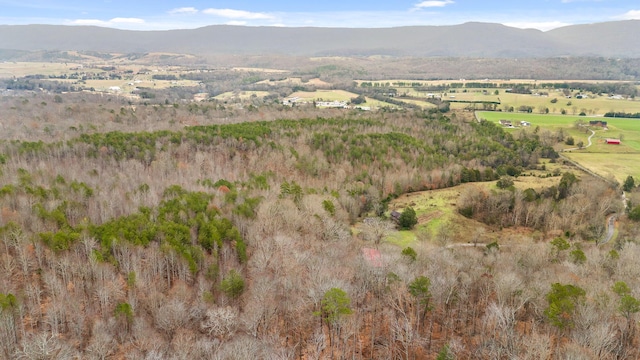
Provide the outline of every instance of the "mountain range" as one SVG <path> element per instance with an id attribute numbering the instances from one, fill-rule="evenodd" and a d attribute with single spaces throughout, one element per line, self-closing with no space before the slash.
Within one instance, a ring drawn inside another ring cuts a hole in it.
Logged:
<path id="1" fill-rule="evenodd" d="M 39 25 L 0 25 L 0 49 L 7 50 L 34 51 L 91 51 L 113 53 L 134 53 L 163 52 L 200 55 L 284 55 L 307 56 L 364 56 L 427 57 L 528 58 L 575 56 L 586 56 L 632 58 L 640 57 L 640 20 L 620 21 L 568 26 L 544 32 L 539 30 L 513 28 L 501 24 L 473 22 L 448 26 L 414 26 L 390 28 L 324 28 L 254 27 L 223 25 L 216 25 L 186 30 L 148 31 L 135 31 L 89 26 Z"/>

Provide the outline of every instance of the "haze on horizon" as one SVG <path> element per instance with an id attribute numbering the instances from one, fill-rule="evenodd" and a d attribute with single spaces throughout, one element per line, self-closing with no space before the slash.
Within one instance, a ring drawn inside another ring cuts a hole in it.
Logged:
<path id="1" fill-rule="evenodd" d="M 468 22 L 484 22 L 499 23 L 518 28 L 532 28 L 544 31 L 569 25 L 624 20 L 640 19 L 640 4 L 631 0 L 568 0 L 518 1 L 433 0 L 429 1 L 410 0 L 392 1 L 375 0 L 369 1 L 349 1 L 325 0 L 320 6 L 314 3 L 286 0 L 266 2 L 256 0 L 220 1 L 189 0 L 169 1 L 140 1 L 106 0 L 91 2 L 79 0 L 50 1 L 42 0 L 18 1 L 14 0 L 0 0 L 0 25 L 46 24 L 63 25 L 90 25 L 131 30 L 154 30 L 189 29 L 220 24 L 250 26 L 376 28 L 427 25 L 453 25 Z"/>

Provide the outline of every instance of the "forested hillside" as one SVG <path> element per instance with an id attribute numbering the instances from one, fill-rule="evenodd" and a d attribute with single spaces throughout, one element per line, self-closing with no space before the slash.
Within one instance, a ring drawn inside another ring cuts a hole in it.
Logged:
<path id="1" fill-rule="evenodd" d="M 446 244 L 433 240 L 439 234 L 425 234 L 411 251 L 355 233 L 354 226 L 367 218 L 388 217 L 390 201 L 406 193 L 454 186 L 464 183 L 508 179 L 557 159 L 553 146 L 564 140 L 562 134 L 531 130 L 514 136 L 490 122 L 479 122 L 463 114 L 432 111 L 324 112 L 330 116 L 303 117 L 297 108 L 264 114 L 260 109 L 202 105 L 136 105 L 96 100 L 92 108 L 82 96 L 60 104 L 35 98 L 7 100 L 0 153 L 0 268 L 0 358 L 249 359 L 419 359 L 468 358 L 499 359 L 632 358 L 638 356 L 636 322 L 640 268 L 637 263 L 636 225 L 623 223 L 616 244 L 594 246 L 607 214 L 623 211 L 616 187 L 578 172 L 558 176 L 558 186 L 531 192 L 509 188 L 465 193 L 458 204 L 459 212 L 500 232 L 503 228 L 528 227 L 538 231 L 528 241 L 457 247 L 473 239 L 453 239 Z M 363 248 L 380 250 L 379 258 L 363 257 Z"/>

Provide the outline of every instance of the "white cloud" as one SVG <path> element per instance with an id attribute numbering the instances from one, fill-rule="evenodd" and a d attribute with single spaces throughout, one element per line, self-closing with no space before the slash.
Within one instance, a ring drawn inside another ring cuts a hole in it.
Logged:
<path id="1" fill-rule="evenodd" d="M 176 8 L 169 11 L 167 12 L 170 14 L 194 14 L 198 13 L 198 10 L 196 8 L 192 7 L 183 7 L 179 8 Z"/>
<path id="2" fill-rule="evenodd" d="M 440 7 L 444 7 L 448 5 L 453 4 L 456 2 L 452 0 L 438 0 L 432 1 L 434 0 L 430 1 L 423 1 L 415 5 L 414 8 L 419 9 L 425 8 Z"/>
<path id="3" fill-rule="evenodd" d="M 524 21 L 520 22 L 507 22 L 502 24 L 507 26 L 512 27 L 523 29 L 537 29 L 542 31 L 546 31 L 561 27 L 572 25 L 571 23 L 566 23 L 558 21 L 544 22 L 529 22 Z"/>
<path id="4" fill-rule="evenodd" d="M 621 15 L 615 17 L 616 19 L 623 20 L 640 20 L 640 10 L 631 10 Z"/>
<path id="5" fill-rule="evenodd" d="M 232 19 L 262 20 L 263 19 L 272 19 L 275 18 L 271 15 L 264 13 L 251 12 L 242 10 L 226 9 L 222 9 L 211 8 L 201 11 L 205 14 L 217 16 Z"/>

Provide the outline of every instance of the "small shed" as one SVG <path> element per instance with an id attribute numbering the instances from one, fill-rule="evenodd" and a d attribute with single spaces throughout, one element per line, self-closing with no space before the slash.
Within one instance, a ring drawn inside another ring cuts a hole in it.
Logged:
<path id="1" fill-rule="evenodd" d="M 621 140 L 619 139 L 606 139 L 606 144 L 612 144 L 619 145 L 621 144 Z"/>
<path id="2" fill-rule="evenodd" d="M 395 210 L 394 210 L 390 213 L 390 217 L 395 223 L 399 223 L 401 215 L 401 213 Z"/>

